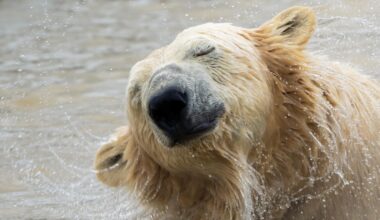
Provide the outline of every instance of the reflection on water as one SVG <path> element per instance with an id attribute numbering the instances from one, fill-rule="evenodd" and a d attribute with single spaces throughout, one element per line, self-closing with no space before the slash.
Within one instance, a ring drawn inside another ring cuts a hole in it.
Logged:
<path id="1" fill-rule="evenodd" d="M 1 0 L 0 5 L 0 208 L 0 219 L 46 218 L 50 219 L 65 218 L 94 219 L 131 217 L 131 211 L 138 207 L 129 196 L 122 192 L 104 187 L 95 178 L 92 168 L 94 153 L 100 144 L 114 128 L 125 122 L 123 108 L 124 88 L 130 66 L 153 49 L 171 41 L 179 31 L 189 26 L 206 22 L 229 22 L 247 27 L 256 26 L 284 8 L 297 4 L 305 5 L 304 1 L 289 0 L 279 3 L 275 1 L 228 0 L 222 1 L 158 1 L 153 0 L 117 1 L 94 1 Z M 337 60 L 348 62 L 369 74 L 379 77 L 380 57 L 379 43 L 380 37 L 380 5 L 375 1 L 362 1 L 340 0 L 333 4 L 321 1 L 309 1 L 307 5 L 314 6 L 318 12 L 319 26 L 309 48 L 319 54 L 326 54 Z"/>

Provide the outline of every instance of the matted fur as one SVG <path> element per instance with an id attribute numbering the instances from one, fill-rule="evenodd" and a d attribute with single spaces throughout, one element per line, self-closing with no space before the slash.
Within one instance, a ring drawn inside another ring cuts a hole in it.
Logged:
<path id="1" fill-rule="evenodd" d="M 125 186 L 139 198 L 143 205 L 155 209 L 163 219 L 274 219 L 379 219 L 380 214 L 380 90 L 378 82 L 357 73 L 349 67 L 307 54 L 304 49 L 315 28 L 315 15 L 309 7 L 293 7 L 283 12 L 257 29 L 248 29 L 236 27 L 227 24 L 206 24 L 188 29 L 178 35 L 173 43 L 154 52 L 132 68 L 127 91 L 127 109 L 130 125 L 120 130 L 115 139 L 103 146 L 97 153 L 95 164 L 99 179 L 110 186 Z M 217 60 L 196 60 L 205 63 L 216 88 L 216 93 L 222 97 L 226 105 L 226 111 L 213 132 L 205 136 L 174 148 L 163 146 L 153 131 L 146 109 L 146 85 L 154 70 L 169 63 L 185 62 L 179 59 L 183 45 L 193 47 L 197 45 L 196 36 L 211 40 L 217 45 L 221 55 Z"/>

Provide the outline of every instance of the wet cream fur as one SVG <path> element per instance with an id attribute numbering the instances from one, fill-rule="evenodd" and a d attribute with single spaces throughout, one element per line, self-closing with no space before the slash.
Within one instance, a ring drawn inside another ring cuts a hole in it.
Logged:
<path id="1" fill-rule="evenodd" d="M 315 56 L 305 51 L 305 47 L 316 27 L 316 19 L 312 9 L 305 7 L 291 7 L 258 28 L 251 29 L 238 27 L 227 24 L 206 24 L 186 29 L 169 45 L 155 51 L 132 68 L 127 89 L 127 110 L 129 125 L 118 131 L 116 138 L 101 147 L 96 155 L 95 166 L 99 180 L 110 186 L 123 187 L 134 193 L 144 206 L 157 212 L 156 219 L 174 219 L 380 219 L 380 91 L 379 82 L 357 72 L 350 67 Z M 156 69 L 171 63 L 184 63 L 206 66 L 212 80 L 214 92 L 220 96 L 225 103 L 226 111 L 213 132 L 203 137 L 173 148 L 165 147 L 153 131 L 152 122 L 147 113 L 146 105 L 147 101 L 146 92 L 149 80 Z M 186 52 L 205 41 L 213 42 L 220 57 L 211 62 L 207 57 L 185 61 Z"/>

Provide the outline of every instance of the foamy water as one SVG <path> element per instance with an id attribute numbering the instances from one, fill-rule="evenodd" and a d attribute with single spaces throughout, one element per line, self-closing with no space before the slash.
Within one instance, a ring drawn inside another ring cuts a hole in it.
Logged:
<path id="1" fill-rule="evenodd" d="M 109 189 L 98 182 L 92 169 L 93 158 L 98 147 L 116 127 L 127 123 L 123 113 L 125 83 L 130 67 L 152 50 L 170 42 L 178 32 L 187 27 L 206 22 L 228 22 L 247 27 L 255 27 L 283 9 L 295 5 L 308 5 L 316 8 L 319 19 L 319 26 L 309 46 L 315 53 L 328 55 L 332 59 L 349 63 L 367 74 L 380 78 L 380 15 L 380 4 L 375 1 L 336 1 L 332 4 L 325 1 L 262 1 L 243 0 L 239 1 L 158 1 L 151 0 L 129 1 L 94 1 L 0 0 L 0 219 L 104 219 L 131 218 L 142 209 L 123 189 Z"/>

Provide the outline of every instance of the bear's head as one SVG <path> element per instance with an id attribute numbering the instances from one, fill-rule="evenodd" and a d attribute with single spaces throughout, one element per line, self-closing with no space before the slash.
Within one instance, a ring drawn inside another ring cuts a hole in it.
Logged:
<path id="1" fill-rule="evenodd" d="M 315 27 L 315 17 L 311 9 L 304 7 L 293 7 L 281 13 L 258 28 L 243 28 L 225 24 L 208 23 L 187 29 L 180 33 L 172 43 L 155 51 L 131 69 L 127 89 L 127 112 L 129 123 L 129 130 L 120 136 L 118 140 L 103 147 L 98 153 L 96 161 L 96 168 L 104 170 L 97 175 L 104 182 L 113 186 L 126 185 L 138 193 L 143 200 L 152 201 L 156 204 L 166 204 L 175 197 L 180 206 L 186 207 L 201 199 L 207 200 L 213 197 L 220 197 L 224 201 L 230 199 L 233 207 L 252 194 L 252 187 L 241 186 L 241 182 L 252 182 L 257 194 L 263 180 L 256 175 L 267 166 L 272 157 L 274 145 L 278 145 L 281 140 L 277 140 L 279 127 L 283 126 L 278 104 L 283 101 L 281 79 L 287 76 L 296 75 L 303 66 L 303 50 Z"/>

